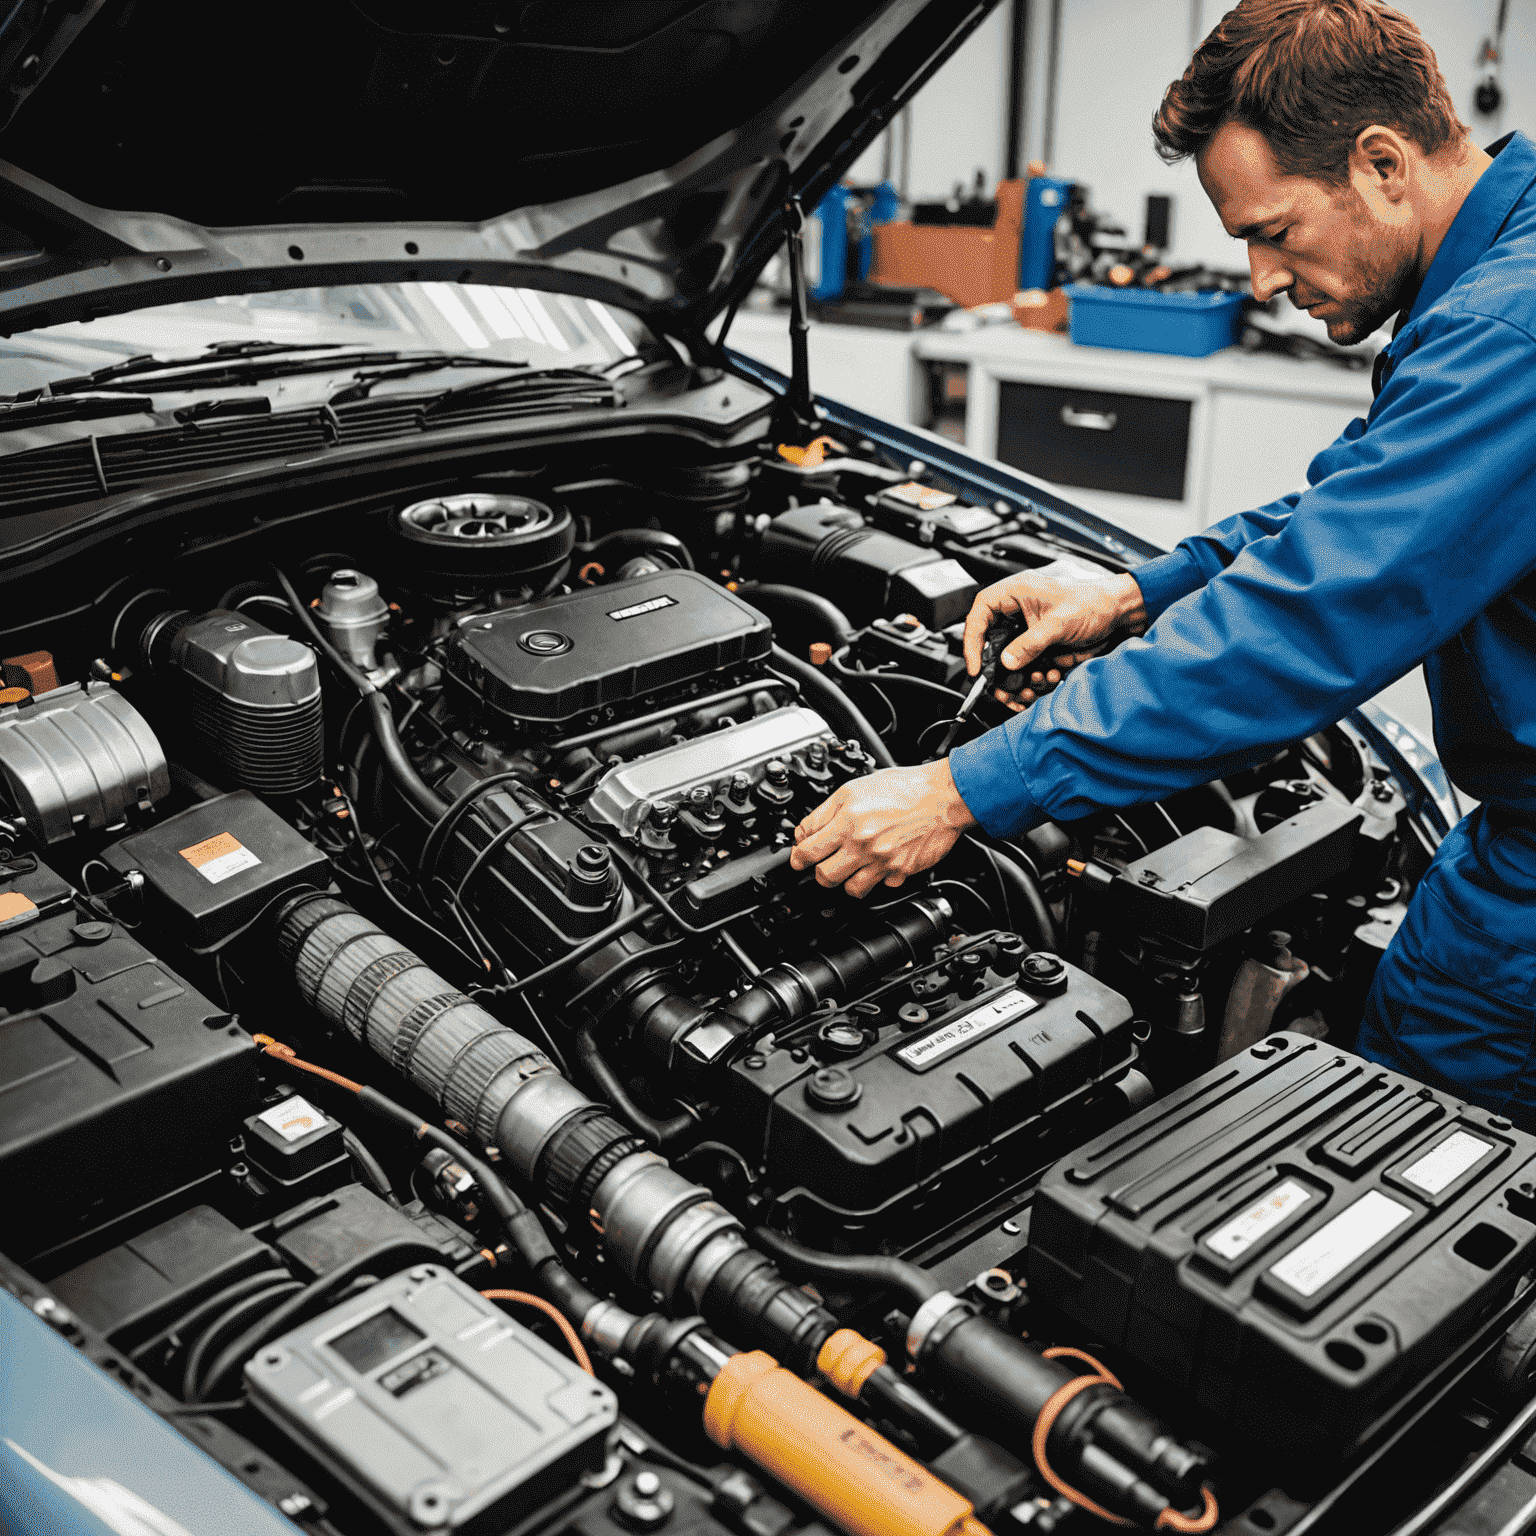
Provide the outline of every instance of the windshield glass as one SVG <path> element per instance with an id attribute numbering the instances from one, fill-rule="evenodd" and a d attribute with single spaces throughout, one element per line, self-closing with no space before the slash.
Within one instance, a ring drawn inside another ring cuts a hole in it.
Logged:
<path id="1" fill-rule="evenodd" d="M 635 319 L 594 301 L 534 290 L 440 282 L 420 282 L 303 288 L 169 304 L 87 322 L 72 322 L 21 333 L 0 342 L 0 394 L 14 394 L 144 353 L 168 360 L 191 359 L 215 344 L 248 341 L 296 345 L 335 343 L 351 352 L 363 349 L 402 351 L 425 349 L 526 361 L 534 369 L 610 365 L 634 354 L 641 332 Z"/>

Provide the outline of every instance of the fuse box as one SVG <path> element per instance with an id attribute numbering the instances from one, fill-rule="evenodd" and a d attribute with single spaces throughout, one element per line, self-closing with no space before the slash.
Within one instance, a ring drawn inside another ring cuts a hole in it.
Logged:
<path id="1" fill-rule="evenodd" d="M 1266 1444 L 1318 1455 L 1344 1454 L 1461 1345 L 1513 1290 L 1536 1257 L 1536 1201 L 1519 1190 L 1531 1180 L 1536 1138 L 1513 1130 L 1509 1121 L 1309 1037 L 1281 1032 L 1217 1067 L 1056 1164 L 1040 1185 L 1031 1223 L 1028 1275 L 1031 1298 L 1053 1304 L 1193 1396 L 1233 1432 Z"/>

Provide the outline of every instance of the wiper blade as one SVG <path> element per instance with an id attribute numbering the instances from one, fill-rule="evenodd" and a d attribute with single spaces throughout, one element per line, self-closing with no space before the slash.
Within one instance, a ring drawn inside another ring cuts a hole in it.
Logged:
<path id="1" fill-rule="evenodd" d="M 370 365 L 399 363 L 407 373 L 451 367 L 521 368 L 527 364 L 501 359 L 438 353 L 366 350 L 326 356 L 234 358 L 217 365 L 136 378 L 132 387 L 168 392 L 247 386 L 282 377 L 360 369 L 373 370 Z M 109 390 L 118 386 L 108 382 L 95 387 Z"/>
<path id="2" fill-rule="evenodd" d="M 442 409 L 455 407 L 467 398 L 493 391 L 500 395 L 513 395 L 532 404 L 544 400 L 557 400 L 566 405 L 587 403 L 597 406 L 616 406 L 622 404 L 623 397 L 612 382 L 598 373 L 576 368 L 545 370 L 515 377 L 503 377 L 474 381 L 443 390 L 426 405 L 423 414 L 429 416 Z"/>
<path id="3" fill-rule="evenodd" d="M 408 359 L 397 366 L 360 371 L 351 383 L 332 393 L 325 402 L 330 407 L 366 398 L 376 384 L 392 379 L 452 367 L 487 367 L 509 369 L 523 369 L 529 366 L 527 361 L 476 357 L 468 355 L 442 354 L 425 354 Z M 497 378 L 476 383 L 501 384 L 503 379 Z"/>
<path id="4" fill-rule="evenodd" d="M 175 420 L 185 426 L 195 427 L 198 422 L 213 417 L 266 415 L 271 413 L 271 402 L 265 395 L 259 396 L 245 396 L 198 401 L 191 405 L 176 409 L 172 414 Z"/>
<path id="5" fill-rule="evenodd" d="M 261 340 L 211 342 L 202 355 L 176 359 L 160 359 L 149 353 L 136 355 L 85 374 L 52 381 L 50 391 L 55 394 L 88 391 L 124 377 L 197 366 L 226 359 L 323 350 L 335 352 L 341 349 L 342 343 L 287 343 Z"/>
<path id="6" fill-rule="evenodd" d="M 154 411 L 154 402 L 149 396 L 114 395 L 84 396 L 40 396 L 13 402 L 0 401 L 0 432 L 23 429 L 57 422 L 149 413 Z"/>

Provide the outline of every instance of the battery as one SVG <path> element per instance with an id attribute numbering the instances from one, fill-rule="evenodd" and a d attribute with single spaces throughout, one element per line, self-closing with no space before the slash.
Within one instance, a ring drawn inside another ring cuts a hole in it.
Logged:
<path id="1" fill-rule="evenodd" d="M 607 1438 L 618 1419 L 614 1393 L 444 1268 L 426 1263 L 380 1282 L 265 1346 L 245 1367 L 245 1382 L 255 1407 L 373 1508 L 390 1530 L 408 1536 L 434 1530 L 466 1535 L 509 1526 L 605 1463 Z"/>
<path id="2" fill-rule="evenodd" d="M 1527 1198 L 1536 1138 L 1514 1130 L 1508 1120 L 1309 1037 L 1280 1032 L 1208 1072 L 1057 1163 L 1041 1182 L 1032 1217 L 1027 1267 L 1030 1296 L 1054 1305 L 1194 1397 L 1230 1431 L 1273 1447 L 1324 1457 L 1345 1454 L 1462 1347 L 1514 1289 L 1536 1255 L 1536 1198 Z"/>

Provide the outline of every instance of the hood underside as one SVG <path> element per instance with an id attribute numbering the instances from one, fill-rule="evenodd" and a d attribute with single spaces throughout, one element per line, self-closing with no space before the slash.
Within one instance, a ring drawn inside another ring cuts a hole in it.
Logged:
<path id="1" fill-rule="evenodd" d="M 0 333 L 194 298 L 303 285 L 430 278 L 551 288 L 621 305 L 666 332 L 692 336 L 746 287 L 779 242 L 780 207 L 787 197 L 818 198 L 982 19 L 991 0 L 566 0 L 513 5 L 447 0 L 429 8 L 397 0 L 239 8 L 178 0 L 23 0 L 0 28 L 0 272 Z"/>

